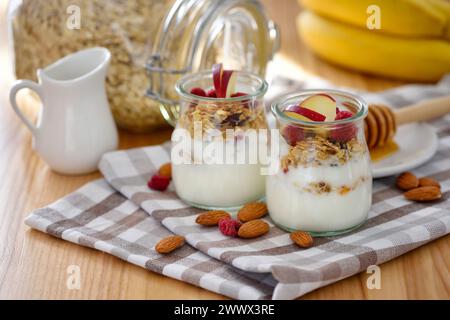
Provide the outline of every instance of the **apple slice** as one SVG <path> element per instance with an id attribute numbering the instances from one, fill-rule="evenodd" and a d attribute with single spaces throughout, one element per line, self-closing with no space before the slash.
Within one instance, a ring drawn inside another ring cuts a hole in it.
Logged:
<path id="1" fill-rule="evenodd" d="M 321 122 L 325 121 L 326 117 L 323 115 L 317 112 L 307 108 L 301 106 L 295 105 L 287 107 L 287 111 L 292 112 L 294 112 L 305 117 L 309 119 L 309 121 Z"/>
<path id="2" fill-rule="evenodd" d="M 212 67 L 213 83 L 215 91 L 217 94 L 219 93 L 221 89 L 221 85 L 223 73 L 223 66 L 220 62 L 219 64 L 214 64 Z"/>
<path id="3" fill-rule="evenodd" d="M 233 92 L 235 92 L 235 88 L 237 77 L 237 73 L 233 70 L 223 70 L 221 82 L 221 87 L 219 93 L 218 91 L 218 96 L 219 98 L 223 98 L 230 97 Z"/>
<path id="4" fill-rule="evenodd" d="M 285 114 L 290 117 L 303 121 L 307 122 L 311 121 L 310 119 L 298 113 L 291 111 L 284 111 Z"/>
<path id="5" fill-rule="evenodd" d="M 326 117 L 325 121 L 334 121 L 336 116 L 336 101 L 330 96 L 326 94 L 316 94 L 304 100 L 300 105 L 300 106 L 314 111 Z"/>
<path id="6" fill-rule="evenodd" d="M 222 88 L 225 92 L 225 97 L 228 98 L 232 97 L 233 93 L 235 93 L 236 86 L 237 80 L 237 72 L 231 71 L 230 70 L 231 74 L 228 80 L 228 83 L 225 82 L 226 80 L 225 76 L 223 79 L 223 87 L 227 88 L 226 89 Z"/>

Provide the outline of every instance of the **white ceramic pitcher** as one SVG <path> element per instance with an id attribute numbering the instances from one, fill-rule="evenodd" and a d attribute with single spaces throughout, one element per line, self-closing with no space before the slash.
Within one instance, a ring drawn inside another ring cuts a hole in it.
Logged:
<path id="1" fill-rule="evenodd" d="M 99 47 L 84 50 L 71 54 L 59 60 L 53 64 L 37 71 L 39 83 L 27 80 L 18 80 L 13 86 L 10 92 L 10 101 L 13 108 L 19 117 L 33 134 L 33 147 L 55 172 L 69 174 L 82 174 L 95 171 L 101 156 L 106 152 L 116 149 L 118 145 L 118 133 L 107 100 L 105 88 L 105 78 L 111 55 L 108 49 Z M 18 91 L 25 88 L 31 89 L 38 94 L 42 102 L 42 108 L 36 126 L 27 119 L 17 106 L 16 97 Z"/>

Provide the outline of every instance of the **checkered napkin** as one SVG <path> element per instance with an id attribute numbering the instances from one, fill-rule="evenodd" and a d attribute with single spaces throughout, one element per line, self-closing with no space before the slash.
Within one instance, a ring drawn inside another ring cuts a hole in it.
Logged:
<path id="1" fill-rule="evenodd" d="M 169 255 L 158 254 L 154 249 L 155 244 L 163 238 L 173 234 L 132 202 L 109 186 L 105 180 L 101 179 L 88 184 L 71 194 L 42 209 L 35 210 L 25 221 L 27 225 L 56 237 L 84 246 L 97 249 L 139 266 L 158 273 L 196 285 L 211 291 L 237 299 L 267 299 L 271 297 L 276 282 L 270 274 L 247 273 L 220 262 L 202 253 L 187 244 Z"/>
<path id="2" fill-rule="evenodd" d="M 94 247 L 113 254 L 144 267 L 234 298 L 260 298 L 291 299 L 364 270 L 370 265 L 380 264 L 448 233 L 450 229 L 450 120 L 448 116 L 433 123 L 440 136 L 439 150 L 432 160 L 415 171 L 418 175 L 432 176 L 441 182 L 443 199 L 430 205 L 410 202 L 404 199 L 401 193 L 393 187 L 393 178 L 378 180 L 374 183 L 373 205 L 367 222 L 356 231 L 339 237 L 317 238 L 313 248 L 302 250 L 292 244 L 287 233 L 274 226 L 270 219 L 265 219 L 271 226 L 270 232 L 261 238 L 246 240 L 225 237 L 215 228 L 205 228 L 195 224 L 195 216 L 201 211 L 187 205 L 178 199 L 172 185 L 167 192 L 155 192 L 148 189 L 145 183 L 161 164 L 169 161 L 169 144 L 164 145 L 114 152 L 105 155 L 100 164 L 100 168 L 108 183 L 124 197 L 123 202 L 126 207 L 137 205 L 151 215 L 144 218 L 150 226 L 124 225 L 121 219 L 112 220 L 104 218 L 105 208 L 102 215 L 93 215 L 86 203 L 76 210 L 63 199 L 47 208 L 35 211 L 26 221 L 30 226 L 74 242 Z M 362 94 L 369 102 L 377 102 L 399 107 L 420 100 L 450 93 L 450 77 L 435 86 L 412 86 L 402 87 L 376 94 Z M 186 246 L 167 256 L 161 256 L 154 252 L 152 247 L 156 241 L 168 233 L 157 221 L 173 233 L 184 235 L 191 246 Z M 278 78 L 272 87 L 272 97 L 282 91 L 293 91 L 308 87 L 332 87 L 322 80 L 302 83 Z M 89 185 L 67 198 L 83 195 L 92 206 L 110 207 L 108 198 L 98 199 L 94 186 Z M 95 182 L 115 197 L 121 197 L 102 182 Z M 108 216 L 116 216 L 118 208 L 112 208 Z M 133 213 L 126 211 L 122 217 L 125 221 Z M 134 207 L 141 216 L 144 212 Z M 87 214 L 80 211 L 87 210 Z"/>

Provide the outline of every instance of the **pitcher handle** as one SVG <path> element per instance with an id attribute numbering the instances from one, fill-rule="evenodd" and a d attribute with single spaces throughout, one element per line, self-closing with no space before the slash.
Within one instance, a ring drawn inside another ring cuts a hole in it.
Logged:
<path id="1" fill-rule="evenodd" d="M 26 80 L 17 80 L 13 85 L 10 91 L 10 102 L 12 107 L 18 116 L 27 127 L 31 131 L 34 136 L 36 136 L 38 130 L 36 126 L 32 124 L 28 118 L 24 115 L 20 109 L 17 104 L 16 97 L 18 92 L 22 89 L 29 89 L 37 93 L 41 100 L 43 105 L 44 103 L 43 98 L 43 94 L 41 85 L 32 81 Z"/>

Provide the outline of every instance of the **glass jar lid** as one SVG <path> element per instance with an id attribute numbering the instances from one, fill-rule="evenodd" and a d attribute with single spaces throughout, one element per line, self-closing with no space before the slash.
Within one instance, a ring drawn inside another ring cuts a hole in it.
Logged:
<path id="1" fill-rule="evenodd" d="M 192 72 L 208 69 L 216 62 L 222 62 L 226 68 L 247 71 L 264 77 L 267 65 L 279 47 L 279 39 L 277 27 L 266 18 L 261 4 L 255 0 L 234 0 L 230 1 L 212 0 L 176 0 L 162 22 L 154 47 L 153 53 L 146 66 L 150 80 L 150 86 L 147 92 L 148 97 L 157 101 L 163 106 L 163 115 L 168 112 L 167 106 L 178 106 L 174 85 L 181 75 Z"/>

